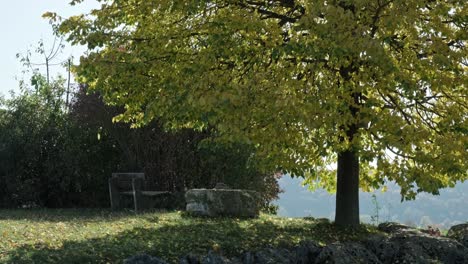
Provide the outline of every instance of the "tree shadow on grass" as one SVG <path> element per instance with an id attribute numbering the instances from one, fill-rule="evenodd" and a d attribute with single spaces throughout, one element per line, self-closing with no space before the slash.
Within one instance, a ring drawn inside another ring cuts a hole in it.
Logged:
<path id="1" fill-rule="evenodd" d="M 53 248 L 43 244 L 23 245 L 8 253 L 8 263 L 120 263 L 123 259 L 137 254 L 144 253 L 159 257 L 175 264 L 180 257 L 190 253 L 198 255 L 206 255 L 209 250 L 217 251 L 228 257 L 239 256 L 245 251 L 254 251 L 267 247 L 290 247 L 304 240 L 313 240 L 323 243 L 327 243 L 340 240 L 339 230 L 337 230 L 330 224 L 311 221 L 304 221 L 299 225 L 284 225 L 274 222 L 260 219 L 256 220 L 243 220 L 227 219 L 186 219 L 179 221 L 160 224 L 156 218 L 154 223 L 148 218 L 148 225 L 122 232 L 116 235 L 108 235 L 101 238 L 96 238 L 78 241 L 65 241 L 60 248 Z"/>
<path id="2" fill-rule="evenodd" d="M 42 222 L 46 221 L 51 222 L 56 222 L 97 221 L 108 220 L 110 221 L 128 217 L 135 216 L 135 212 L 129 209 L 126 209 L 118 211 L 113 211 L 107 208 L 77 208 L 69 209 L 71 208 L 64 209 L 37 208 L 33 209 L 0 209 L 0 220 L 23 220 L 31 222 Z M 161 210 L 150 210 L 137 214 L 141 215 L 150 214 Z"/>

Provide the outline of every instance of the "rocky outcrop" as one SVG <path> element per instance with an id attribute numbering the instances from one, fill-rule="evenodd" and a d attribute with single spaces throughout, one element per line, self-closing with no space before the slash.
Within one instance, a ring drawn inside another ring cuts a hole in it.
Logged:
<path id="1" fill-rule="evenodd" d="M 372 235 L 360 242 L 336 242 L 323 247 L 312 241 L 304 242 L 297 246 L 289 249 L 281 248 L 266 248 L 256 252 L 246 252 L 241 256 L 230 259 L 212 252 L 203 257 L 188 255 L 180 259 L 180 264 L 289 264 L 304 264 L 308 263 L 317 264 L 333 263 L 338 264 L 373 263 L 377 264 L 404 263 L 434 263 L 463 264 L 468 263 L 468 248 L 465 243 L 468 231 L 468 223 L 452 227 L 446 237 L 434 235 L 430 232 L 422 232 L 414 228 L 396 223 L 383 223 L 377 229 L 387 234 L 380 234 Z M 141 264 L 166 263 L 164 262 L 124 262 Z"/>
<path id="2" fill-rule="evenodd" d="M 453 226 L 450 228 L 447 234 L 447 237 L 454 239 L 458 241 L 466 247 L 468 247 L 468 223 L 464 223 L 466 224 L 461 224 Z"/>
<path id="3" fill-rule="evenodd" d="M 199 258 L 191 254 L 181 258 L 179 263 L 182 264 L 271 264 L 278 263 L 304 264 L 313 263 L 322 249 L 317 243 L 310 241 L 302 243 L 295 247 L 289 249 L 279 248 L 266 248 L 256 252 L 246 252 L 237 258 L 228 259 L 210 251 L 207 256 Z"/>
<path id="4" fill-rule="evenodd" d="M 125 259 L 123 263 L 126 264 L 166 264 L 168 263 L 156 257 L 154 257 L 144 254 L 140 254 L 142 255 L 138 255 Z"/>
<path id="5" fill-rule="evenodd" d="M 347 242 L 343 243 L 333 243 L 324 247 L 323 249 L 313 263 L 324 263 L 345 264 L 364 263 L 375 264 L 379 264 L 382 262 L 374 254 L 363 245 L 359 243 L 355 242 Z"/>
<path id="6" fill-rule="evenodd" d="M 215 217 L 220 216 L 245 217 L 258 217 L 259 211 L 257 193 L 254 191 L 235 189 L 193 189 L 188 191 L 187 191 L 185 196 L 187 205 L 186 208 L 187 212 L 194 215 Z"/>
<path id="7" fill-rule="evenodd" d="M 378 225 L 378 230 L 379 230 L 386 233 L 392 234 L 407 233 L 411 233 L 418 232 L 418 230 L 413 228 L 409 226 L 394 222 L 386 222 Z"/>
<path id="8" fill-rule="evenodd" d="M 372 236 L 362 242 L 369 250 L 375 254 L 382 263 L 462 263 L 468 263 L 468 249 L 457 241 L 449 238 L 437 236 L 432 236 L 411 227 L 386 223 L 386 225 L 379 226 L 380 231 L 386 230 L 390 236 L 377 235 Z"/>

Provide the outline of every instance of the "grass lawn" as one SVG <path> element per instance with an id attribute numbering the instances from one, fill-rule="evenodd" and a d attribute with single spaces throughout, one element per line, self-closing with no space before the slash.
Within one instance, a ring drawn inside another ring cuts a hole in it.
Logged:
<path id="1" fill-rule="evenodd" d="M 357 230 L 347 231 L 337 229 L 333 225 L 308 218 L 286 218 L 264 215 L 257 219 L 238 219 L 220 218 L 214 219 L 189 217 L 180 212 L 150 212 L 136 215 L 131 212 L 112 212 L 108 210 L 86 209 L 30 209 L 26 210 L 0 210 L 0 263 L 120 263 L 123 259 L 138 253 L 145 253 L 160 257 L 171 262 L 177 262 L 180 256 L 190 253 L 204 255 L 210 250 L 218 251 L 227 256 L 239 255 L 246 250 L 255 250 L 270 246 L 290 247 L 304 240 L 312 240 L 325 244 L 336 241 L 351 240 L 358 240 L 371 233 L 377 232 L 373 226 L 363 226 Z"/>

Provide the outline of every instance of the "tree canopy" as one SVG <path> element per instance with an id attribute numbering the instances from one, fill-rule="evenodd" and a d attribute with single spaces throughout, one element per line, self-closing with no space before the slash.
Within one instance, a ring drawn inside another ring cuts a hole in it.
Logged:
<path id="1" fill-rule="evenodd" d="M 127 111 L 116 119 L 143 125 L 158 117 L 170 128 L 198 128 L 215 127 L 220 139 L 245 141 L 255 146 L 257 155 L 268 168 L 279 168 L 294 175 L 305 175 L 308 183 L 332 189 L 338 184 L 338 196 L 340 192 L 340 175 L 359 175 L 359 186 L 365 189 L 379 188 L 389 179 L 400 185 L 403 198 L 412 199 L 420 190 L 437 194 L 439 189 L 467 179 L 468 141 L 467 63 L 468 7 L 464 0 L 343 0 L 329 1 L 307 0 L 227 0 L 209 1 L 115 0 L 102 2 L 101 8 L 90 13 L 64 19 L 53 13 L 45 14 L 73 44 L 86 44 L 90 50 L 75 69 L 79 79 L 102 93 L 108 103 L 123 105 Z M 333 176 L 333 164 L 338 161 L 338 177 Z"/>

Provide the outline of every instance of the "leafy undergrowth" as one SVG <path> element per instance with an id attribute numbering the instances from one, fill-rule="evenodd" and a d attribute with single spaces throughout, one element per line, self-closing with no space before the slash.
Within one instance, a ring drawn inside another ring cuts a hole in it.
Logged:
<path id="1" fill-rule="evenodd" d="M 343 230 L 323 221 L 318 221 L 311 218 L 286 218 L 264 215 L 257 219 L 241 219 L 219 218 L 215 219 L 190 217 L 178 212 L 150 212 L 136 215 L 130 212 L 113 212 L 106 210 L 76 209 L 48 210 L 0 210 L 0 263 L 119 263 L 127 257 L 140 253 L 144 253 L 160 257 L 171 262 L 176 262 L 180 256 L 190 253 L 202 255 L 211 250 L 230 256 L 238 255 L 247 250 L 256 250 L 267 247 L 290 247 L 304 240 L 313 240 L 323 244 L 347 240 L 358 240 L 377 231 L 374 227 L 365 225 L 353 230 Z"/>

